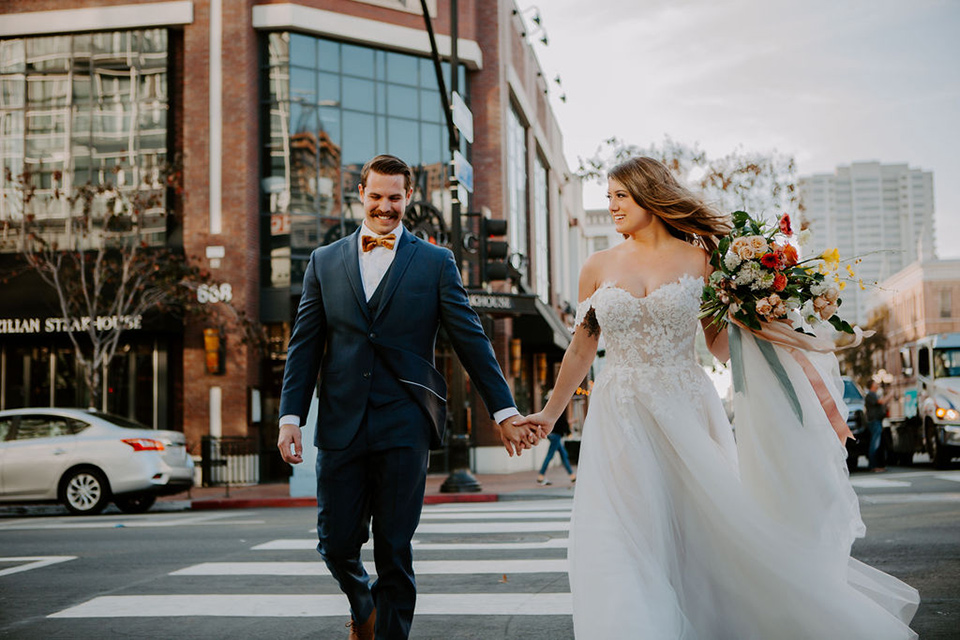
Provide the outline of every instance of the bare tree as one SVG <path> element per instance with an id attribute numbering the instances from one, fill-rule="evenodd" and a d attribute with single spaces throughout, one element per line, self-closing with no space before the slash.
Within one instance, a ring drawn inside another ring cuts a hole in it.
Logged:
<path id="1" fill-rule="evenodd" d="M 20 252 L 24 269 L 36 273 L 54 292 L 59 316 L 59 327 L 69 337 L 93 407 L 101 407 L 102 377 L 116 354 L 124 332 L 140 328 L 147 313 L 200 314 L 222 324 L 239 323 L 245 337 L 256 339 L 259 329 L 225 299 L 215 305 L 199 305 L 197 291 L 212 284 L 210 275 L 192 263 L 180 250 L 167 246 L 168 198 L 179 196 L 179 169 L 172 165 L 149 171 L 130 171 L 135 176 L 143 176 L 132 186 L 123 185 L 125 172 L 116 168 L 113 180 L 82 185 L 67 192 L 61 185 L 62 175 L 52 172 L 52 183 L 40 188 L 36 184 L 43 174 L 6 175 L 4 217 L 0 221 L 0 250 Z"/>
<path id="2" fill-rule="evenodd" d="M 712 158 L 696 144 L 690 145 L 675 140 L 667 136 L 660 145 L 654 144 L 644 147 L 629 144 L 615 137 L 604 140 L 592 157 L 579 159 L 579 176 L 588 179 L 603 180 L 611 167 L 634 156 L 648 156 L 663 162 L 681 182 L 700 191 L 721 211 L 745 210 L 758 217 L 774 217 L 800 210 L 795 160 L 774 150 L 768 152 L 748 151 L 740 147 L 723 156 Z"/>

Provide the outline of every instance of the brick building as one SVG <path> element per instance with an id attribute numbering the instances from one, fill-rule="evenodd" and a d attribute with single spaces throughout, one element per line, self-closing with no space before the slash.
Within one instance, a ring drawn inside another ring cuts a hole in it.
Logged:
<path id="1" fill-rule="evenodd" d="M 183 195 L 167 203 L 178 223 L 158 232 L 159 242 L 181 248 L 231 291 L 234 305 L 262 322 L 270 338 L 268 353 L 254 352 L 228 333 L 224 375 L 207 373 L 202 324 L 158 321 L 129 332 L 105 382 L 104 408 L 154 426 L 183 430 L 196 454 L 202 435 L 258 437 L 268 448 L 274 442 L 285 347 L 299 296 L 303 270 L 312 249 L 354 231 L 363 215 L 355 192 L 360 166 L 376 153 L 395 153 L 417 168 L 416 207 L 407 218 L 410 230 L 441 244 L 450 244 L 452 197 L 446 185 L 450 153 L 440 94 L 419 0 L 298 0 L 294 2 L 243 0 L 6 0 L 0 4 L 0 160 L 13 175 L 31 167 L 60 172 L 78 184 L 119 166 L 182 157 Z M 568 339 L 563 311 L 576 306 L 576 285 L 565 249 L 577 245 L 575 220 L 582 215 L 580 184 L 563 159 L 561 134 L 547 99 L 547 85 L 514 0 L 458 0 L 458 87 L 473 115 L 475 141 L 460 140 L 460 150 L 474 166 L 474 188 L 461 208 L 507 220 L 515 280 L 481 287 L 471 251 L 464 251 L 463 272 L 523 411 L 537 409 Z M 26 283 L 0 284 L 0 408 L 78 404 L 70 345 L 60 336 L 30 329 L 27 319 L 56 316 Z M 479 400 L 469 394 L 455 419 L 471 431 L 480 470 L 532 464 L 529 456 L 506 463 L 492 455 L 499 443 Z M 428 0 L 448 90 L 450 85 L 451 1 Z M 449 347 L 438 346 L 438 366 L 449 376 L 457 364 Z M 476 231 L 477 217 L 462 217 L 466 236 Z"/>

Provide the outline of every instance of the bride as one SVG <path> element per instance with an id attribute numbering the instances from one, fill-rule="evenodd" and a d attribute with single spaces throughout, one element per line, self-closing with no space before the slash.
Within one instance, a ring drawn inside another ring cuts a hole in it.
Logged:
<path id="1" fill-rule="evenodd" d="M 711 270 L 708 255 L 731 224 L 679 184 L 664 165 L 650 158 L 633 158 L 609 171 L 609 211 L 625 242 L 590 256 L 581 271 L 575 337 L 565 354 L 553 395 L 541 412 L 517 421 L 548 433 L 593 362 L 601 329 L 606 343 L 606 363 L 595 382 L 583 435 L 570 536 L 569 559 L 575 633 L 578 638 L 733 639 L 916 638 L 907 625 L 919 605 L 916 591 L 895 578 L 849 558 L 853 536 L 863 534 L 856 497 L 844 472 L 842 449 L 826 418 L 807 411 L 802 424 L 789 424 L 786 401 L 778 407 L 768 376 L 750 364 L 747 396 L 762 400 L 773 414 L 761 421 L 754 415 L 736 441 L 713 384 L 696 361 L 694 343 L 702 287 Z M 728 332 L 704 325 L 708 347 L 721 361 L 729 358 Z M 779 451 L 771 435 L 796 427 L 787 451 Z M 782 465 L 771 471 L 769 461 Z"/>

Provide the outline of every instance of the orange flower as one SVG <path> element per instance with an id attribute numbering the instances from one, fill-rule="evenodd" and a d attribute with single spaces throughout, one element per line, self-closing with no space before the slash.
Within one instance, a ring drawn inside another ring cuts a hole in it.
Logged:
<path id="1" fill-rule="evenodd" d="M 773 286 L 773 290 L 779 292 L 784 290 L 787 284 L 787 277 L 782 273 L 777 273 L 774 279 Z"/>
<path id="2" fill-rule="evenodd" d="M 787 267 L 791 267 L 797 264 L 799 257 L 796 248 L 790 244 L 786 244 L 783 249 L 783 254 L 785 259 L 785 263 Z"/>

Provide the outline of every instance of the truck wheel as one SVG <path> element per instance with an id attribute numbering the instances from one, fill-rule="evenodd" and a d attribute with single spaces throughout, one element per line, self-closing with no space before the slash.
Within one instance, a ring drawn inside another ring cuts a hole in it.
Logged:
<path id="1" fill-rule="evenodd" d="M 927 445 L 927 451 L 930 458 L 935 469 L 946 469 L 949 465 L 951 457 L 946 448 L 939 441 L 936 427 L 932 424 L 928 424 L 926 433 Z"/>

